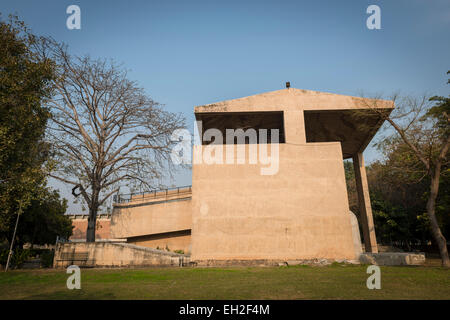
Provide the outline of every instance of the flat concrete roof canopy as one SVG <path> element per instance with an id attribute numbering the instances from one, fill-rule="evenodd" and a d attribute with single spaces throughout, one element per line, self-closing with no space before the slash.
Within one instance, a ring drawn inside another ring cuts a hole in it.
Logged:
<path id="1" fill-rule="evenodd" d="M 337 141 L 341 142 L 342 150 L 344 159 L 352 158 L 357 152 L 363 152 L 383 123 L 383 120 L 380 115 L 370 110 L 358 110 L 358 112 L 351 110 L 323 110 L 317 111 L 305 110 L 304 115 L 306 138 L 306 142 L 328 142 Z M 390 113 L 390 110 L 385 111 Z"/>
<path id="2" fill-rule="evenodd" d="M 384 121 L 381 114 L 389 114 L 394 107 L 393 101 L 363 98 L 314 91 L 289 88 L 241 98 L 195 107 L 195 118 L 202 121 L 202 133 L 209 128 L 219 129 L 224 135 L 226 129 L 244 129 L 253 128 L 257 130 L 262 128 L 269 129 L 280 129 L 280 143 L 300 143 L 340 141 L 342 146 L 343 158 L 346 159 L 365 149 Z M 293 138 L 294 134 L 301 135 L 301 138 Z M 293 134 L 289 134 L 290 129 Z"/>

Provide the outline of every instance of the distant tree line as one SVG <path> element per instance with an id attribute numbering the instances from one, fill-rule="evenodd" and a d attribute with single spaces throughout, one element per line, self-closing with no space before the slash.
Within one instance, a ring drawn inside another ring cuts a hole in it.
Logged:
<path id="1" fill-rule="evenodd" d="M 397 246 L 405 250 L 412 250 L 426 247 L 428 243 L 436 245 L 431 232 L 429 219 L 426 213 L 426 205 L 429 186 L 429 180 L 424 178 L 420 181 L 414 180 L 414 175 L 406 171 L 402 174 L 395 174 L 391 169 L 392 161 L 377 161 L 367 166 L 367 171 L 371 201 L 378 244 Z M 448 212 L 450 205 L 450 172 L 447 168 L 440 181 L 440 193 L 437 200 L 436 214 L 441 230 L 446 238 L 450 237 L 450 216 Z M 350 161 L 345 161 L 344 165 L 347 181 L 347 185 L 350 208 L 359 218 L 359 212 L 353 166 Z M 397 149 L 396 153 L 402 151 Z"/>

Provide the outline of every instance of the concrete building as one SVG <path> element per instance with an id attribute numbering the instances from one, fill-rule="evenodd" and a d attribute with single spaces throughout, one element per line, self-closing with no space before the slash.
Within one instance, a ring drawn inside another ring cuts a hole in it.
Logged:
<path id="1" fill-rule="evenodd" d="M 212 129 L 226 137 L 227 129 L 243 129 L 245 138 L 241 141 L 238 136 L 224 143 L 204 141 L 193 149 L 192 187 L 135 195 L 126 201 L 116 203 L 111 220 L 111 237 L 125 239 L 134 245 L 171 250 L 182 250 L 191 254 L 190 260 L 202 264 L 261 261 L 280 261 L 318 259 L 356 260 L 362 250 L 357 220 L 349 209 L 343 163 L 343 159 L 353 159 L 355 170 L 365 250 L 376 254 L 377 246 L 363 156 L 363 152 L 383 122 L 378 113 L 373 111 L 372 106 L 383 112 L 390 112 L 394 107 L 392 101 L 366 99 L 334 94 L 289 88 L 237 99 L 195 107 L 195 114 L 202 138 Z M 258 136 L 256 142 L 250 139 L 247 129 L 269 129 L 269 137 L 266 142 Z M 254 149 L 260 157 L 265 147 L 269 151 L 271 163 L 249 160 Z M 262 173 L 270 166 L 277 167 L 270 175 Z M 273 132 L 278 129 L 278 141 L 272 142 Z"/>

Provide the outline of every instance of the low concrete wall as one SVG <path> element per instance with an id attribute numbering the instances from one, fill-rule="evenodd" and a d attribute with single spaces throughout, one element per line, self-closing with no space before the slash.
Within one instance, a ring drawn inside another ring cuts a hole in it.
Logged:
<path id="1" fill-rule="evenodd" d="M 382 253 L 365 253 L 361 254 L 359 261 L 364 264 L 385 265 L 423 265 L 425 262 L 425 253 L 414 253 L 392 252 L 384 252 Z"/>
<path id="2" fill-rule="evenodd" d="M 189 256 L 160 250 L 137 246 L 132 244 L 124 243 L 97 242 L 93 243 L 61 243 L 57 244 L 55 252 L 54 263 L 54 268 L 62 267 L 66 267 L 73 264 L 75 265 L 89 267 L 111 267 L 146 266 L 181 266 L 189 263 Z M 87 261 L 73 261 L 67 260 L 67 255 L 80 253 L 87 253 Z"/>

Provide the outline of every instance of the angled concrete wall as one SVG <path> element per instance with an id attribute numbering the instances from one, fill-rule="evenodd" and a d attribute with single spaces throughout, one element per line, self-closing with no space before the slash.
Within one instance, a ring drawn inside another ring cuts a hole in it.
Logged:
<path id="1" fill-rule="evenodd" d="M 191 229 L 191 212 L 192 210 L 190 198 L 183 200 L 177 200 L 166 202 L 148 204 L 115 206 L 111 221 L 111 234 L 113 238 L 127 238 L 153 234 L 157 234 L 182 230 Z"/>
<path id="2" fill-rule="evenodd" d="M 192 212 L 191 191 L 188 192 L 161 197 L 155 199 L 150 196 L 146 198 L 136 196 L 132 202 L 121 204 L 116 204 L 113 211 L 110 228 L 112 237 L 118 239 L 127 239 L 127 242 L 140 246 L 165 249 L 167 248 L 172 251 L 177 250 L 182 250 L 186 253 L 190 252 L 192 217 Z"/>
<path id="3" fill-rule="evenodd" d="M 135 245 L 158 249 L 170 251 L 182 251 L 183 253 L 187 253 L 191 252 L 191 229 L 187 230 L 183 230 L 171 232 L 156 234 L 152 234 L 144 236 L 137 237 L 127 238 L 127 243 L 135 244 Z"/>

